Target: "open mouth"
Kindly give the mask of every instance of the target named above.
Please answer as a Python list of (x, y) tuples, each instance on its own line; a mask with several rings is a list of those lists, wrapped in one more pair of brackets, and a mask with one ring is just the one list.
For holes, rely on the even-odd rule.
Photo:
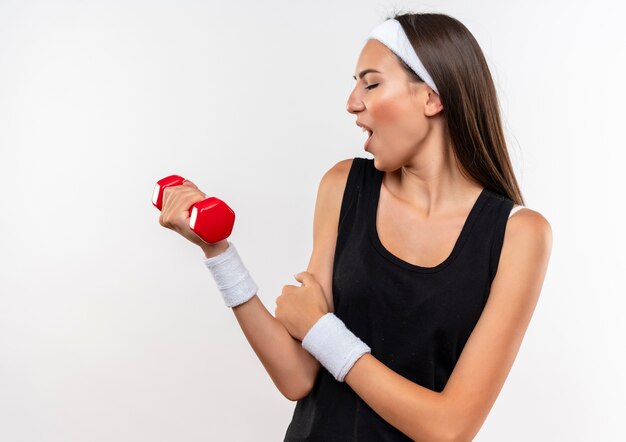
[(373, 130), (370, 129), (359, 122), (357, 120), (357, 126), (361, 127), (362, 131), (367, 133), (367, 137), (364, 146), (364, 147), (366, 150), (369, 143), (373, 135)]
[(368, 136), (364, 144), (364, 149), (367, 149), (368, 146), (372, 137), (373, 133), (374, 132), (366, 129), (364, 129), (368, 134)]

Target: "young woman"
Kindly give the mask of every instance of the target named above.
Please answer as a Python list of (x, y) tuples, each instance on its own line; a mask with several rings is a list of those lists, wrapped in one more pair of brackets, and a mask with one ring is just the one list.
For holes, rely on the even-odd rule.
[(551, 226), (539, 212), (526, 208), (511, 166), (503, 133), (494, 84), (480, 47), (468, 29), (456, 19), (443, 14), (397, 14), (376, 27), (368, 37), (357, 62), (356, 84), (348, 99), (347, 110), (356, 116), (356, 124), (369, 132), (365, 147), (374, 159), (357, 158), (340, 161), (325, 174), (320, 183), (314, 217), (314, 248), (307, 271), (295, 276), (302, 286), (284, 285), (273, 317), (256, 296), (257, 288), (230, 241), (208, 246), (191, 233), (181, 217), (174, 223), (175, 215), (206, 196), (191, 183), (169, 193), (171, 211), (162, 210), (163, 225), (177, 230), (204, 249), (207, 267), (212, 270), (228, 306), (232, 307), (246, 337), (282, 394), (298, 401), (284, 441), (470, 441), (477, 434), (492, 407), (513, 364), (541, 292), (552, 246)]

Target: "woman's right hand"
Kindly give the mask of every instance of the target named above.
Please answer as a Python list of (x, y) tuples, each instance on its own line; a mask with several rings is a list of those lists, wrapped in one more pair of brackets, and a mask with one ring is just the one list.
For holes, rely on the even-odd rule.
[(191, 181), (185, 180), (182, 185), (165, 187), (163, 190), (163, 199), (159, 222), (162, 226), (175, 231), (193, 243), (201, 247), (207, 256), (210, 254), (214, 256), (220, 253), (227, 248), (227, 241), (223, 240), (217, 243), (212, 244), (208, 243), (198, 236), (189, 226), (190, 214), (191, 207), (196, 203), (204, 200), (208, 197)]

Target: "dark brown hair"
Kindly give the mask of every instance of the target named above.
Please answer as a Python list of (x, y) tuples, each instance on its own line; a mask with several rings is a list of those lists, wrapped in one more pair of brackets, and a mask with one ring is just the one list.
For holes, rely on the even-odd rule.
[[(502, 127), (499, 105), (493, 80), (483, 53), (473, 35), (460, 21), (447, 15), (435, 13), (395, 13), (391, 18), (395, 18), (401, 25), (415, 51), (436, 85), (438, 90), (453, 147), (453, 151), (464, 175), (472, 177), (484, 186), (513, 200), (515, 204), (524, 205), (524, 201), (513, 171)], [(424, 81), (402, 60), (395, 56), (413, 81)]]

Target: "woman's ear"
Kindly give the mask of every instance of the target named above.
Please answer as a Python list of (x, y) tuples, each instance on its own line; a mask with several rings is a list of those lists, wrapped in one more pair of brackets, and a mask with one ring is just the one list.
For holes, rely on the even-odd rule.
[(443, 109), (443, 105), (441, 101), (440, 96), (435, 92), (428, 86), (426, 86), (427, 90), (428, 96), (427, 100), (425, 104), (424, 111), (427, 116), (433, 116), (442, 111)]

